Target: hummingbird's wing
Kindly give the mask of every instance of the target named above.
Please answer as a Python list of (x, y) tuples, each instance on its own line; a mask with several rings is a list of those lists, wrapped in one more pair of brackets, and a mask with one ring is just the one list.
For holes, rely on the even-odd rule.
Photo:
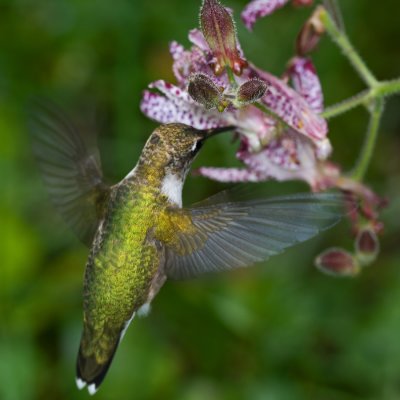
[(84, 243), (90, 245), (92, 241), (99, 222), (102, 217), (103, 205), (108, 197), (110, 190), (103, 180), (99, 155), (96, 145), (89, 149), (82, 136), (68, 118), (55, 105), (42, 101), (37, 101), (31, 107), (28, 125), (32, 141), (33, 151), (42, 173), (44, 182), (50, 195), (52, 201), (67, 223)]
[(171, 279), (184, 279), (215, 271), (221, 271), (248, 266), (280, 253), (285, 249), (310, 238), (337, 223), (344, 214), (345, 199), (343, 195), (329, 193), (303, 194), (263, 199), (231, 201), (231, 197), (245, 199), (246, 195), (229, 190), (219, 194), (192, 208), (173, 211), (178, 216), (169, 220), (172, 227), (170, 231), (171, 238), (163, 241), (166, 247), (166, 274)]

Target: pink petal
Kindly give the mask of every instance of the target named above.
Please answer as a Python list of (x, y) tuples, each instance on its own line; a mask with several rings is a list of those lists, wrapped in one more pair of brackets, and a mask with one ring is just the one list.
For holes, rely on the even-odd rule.
[(198, 30), (192, 30), (189, 35), (189, 39), (192, 40), (195, 45), (189, 50), (184, 50), (183, 46), (174, 41), (170, 45), (170, 52), (173, 59), (174, 60), (172, 68), (178, 84), (182, 88), (186, 88), (189, 78), (192, 73), (203, 73), (213, 77), (217, 84), (225, 87), (228, 83), (228, 79), (225, 73), (219, 77), (215, 77), (211, 66), (214, 61), (209, 48), (202, 33)]
[(227, 124), (218, 112), (206, 111), (203, 107), (196, 104), (190, 97), (187, 92), (172, 84), (159, 80), (149, 85), (150, 88), (158, 89), (162, 94), (149, 91), (144, 91), (143, 98), (140, 105), (141, 111), (150, 118), (161, 123), (170, 123), (177, 122), (187, 124), (199, 129), (207, 129), (222, 126)]
[(225, 182), (256, 182), (274, 179), (279, 181), (298, 180), (302, 180), (308, 183), (311, 187), (315, 187), (321, 178), (321, 174), (319, 170), (319, 165), (314, 152), (314, 147), (311, 141), (301, 136), (296, 132), (292, 131), (288, 131), (278, 139), (274, 139), (264, 148), (260, 151), (256, 152), (252, 151), (251, 144), (246, 137), (243, 139), (241, 147), (237, 154), (238, 159), (246, 165), (246, 169), (234, 168), (223, 168), (203, 167), (198, 170), (199, 174), (214, 180)]
[(261, 111), (254, 107), (247, 107), (239, 110), (235, 110), (225, 117), (229, 122), (237, 127), (237, 132), (245, 136), (251, 149), (258, 151), (273, 138), (276, 132), (276, 125), (274, 120), (267, 116)]
[(174, 61), (179, 60), (182, 56), (185, 51), (184, 47), (182, 45), (175, 41), (172, 41), (169, 46), (170, 53)]
[(296, 57), (291, 60), (288, 70), (289, 76), (291, 77), (294, 88), (307, 102), (313, 111), (320, 114), (324, 108), (323, 102), (324, 102), (322, 89), (320, 81), (313, 63), (309, 58)]
[(204, 53), (197, 48), (194, 48), (190, 51), (185, 50), (182, 45), (181, 45), (176, 42), (170, 42), (170, 53), (173, 59), (173, 64), (172, 68), (178, 84), (180, 87), (184, 88), (187, 84), (188, 79), (192, 72), (204, 72), (206, 73), (211, 70), (208, 66), (203, 54)]
[(254, 23), (260, 18), (269, 15), (278, 9), (284, 6), (289, 0), (253, 0), (246, 6), (241, 15), (242, 20), (247, 28), (250, 30), (252, 30)]
[(264, 179), (260, 179), (256, 172), (245, 169), (235, 168), (224, 168), (206, 167), (202, 167), (195, 171), (200, 175), (216, 181), (223, 182), (257, 182)]
[(303, 180), (313, 185), (317, 179), (318, 173), (316, 166), (317, 161), (315, 156), (313, 144), (308, 140), (297, 134), (299, 133), (292, 131), (288, 131), (280, 137), (271, 141), (261, 152), (254, 153), (247, 149), (245, 143), (241, 150), (237, 154), (238, 158), (245, 163), (249, 170), (258, 175), (261, 180), (266, 180), (271, 178), (282, 181), (297, 179)]
[(305, 99), (281, 80), (267, 72), (254, 68), (255, 73), (269, 84), (268, 90), (262, 101), (288, 124), (294, 130), (301, 133), (312, 140), (317, 141), (325, 139), (327, 132), (327, 125), (326, 121), (315, 113), (308, 104)]
[(198, 29), (193, 29), (189, 31), (189, 35), (188, 35), (190, 42), (196, 46), (203, 51), (207, 52), (211, 52), (207, 42), (204, 37), (203, 33)]

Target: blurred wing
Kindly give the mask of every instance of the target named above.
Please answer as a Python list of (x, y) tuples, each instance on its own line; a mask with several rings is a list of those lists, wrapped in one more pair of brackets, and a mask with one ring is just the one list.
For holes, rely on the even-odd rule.
[[(191, 227), (184, 230), (177, 228), (174, 239), (166, 244), (167, 258), (166, 272), (169, 278), (180, 279), (195, 277), (204, 273), (228, 270), (240, 267), (244, 267), (266, 259), (273, 255), (281, 253), (285, 249), (310, 238), (338, 222), (344, 213), (344, 195), (326, 193), (314, 194), (304, 194), (266, 199), (221, 203), (221, 200), (231, 198), (231, 191), (228, 190), (209, 199), (195, 208), (177, 211), (185, 214), (191, 222)], [(233, 193), (233, 197), (237, 197), (237, 193)]]
[(90, 151), (83, 139), (73, 124), (68, 119), (55, 105), (37, 101), (31, 108), (29, 120), (29, 129), (32, 141), (33, 151), (38, 163), (46, 186), (52, 201), (67, 223), (84, 243), (90, 245), (102, 216), (103, 206), (109, 194), (109, 187), (104, 183), (97, 148)]

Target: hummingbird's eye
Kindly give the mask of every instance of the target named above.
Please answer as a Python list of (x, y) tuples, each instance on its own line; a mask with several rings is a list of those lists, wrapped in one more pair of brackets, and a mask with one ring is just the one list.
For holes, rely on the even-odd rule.
[(203, 142), (204, 141), (200, 140), (196, 142), (195, 142), (192, 147), (190, 151), (191, 154), (195, 154), (199, 151), (203, 144)]

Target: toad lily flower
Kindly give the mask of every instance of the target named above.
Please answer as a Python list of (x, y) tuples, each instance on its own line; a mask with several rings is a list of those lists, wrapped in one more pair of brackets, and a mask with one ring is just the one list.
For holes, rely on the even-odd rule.
[[(276, 113), (286, 125), (283, 127), (275, 120), (262, 114), (259, 109), (252, 106), (236, 111), (237, 121), (231, 121), (242, 135), (241, 145), (236, 157), (246, 165), (246, 169), (234, 168), (213, 168), (203, 167), (199, 169), (199, 173), (212, 179), (227, 182), (261, 181), (273, 178), (281, 181), (286, 180), (298, 179), (306, 181), (314, 189), (326, 186), (325, 182), (332, 174), (337, 175), (337, 170), (327, 165), (324, 160), (331, 154), (331, 145), (326, 136), (327, 128), (325, 121), (315, 114), (323, 109), (323, 99), (321, 86), (311, 60), (297, 57), (291, 61), (287, 74), (298, 92), (294, 91), (283, 81), (264, 71), (260, 70), (253, 66), (251, 72), (268, 84), (268, 92), (262, 97), (261, 102)], [(263, 129), (256, 129), (255, 124), (259, 124), (261, 119), (263, 123)]]
[[(160, 123), (181, 122), (202, 130), (232, 125), (240, 142), (236, 156), (245, 165), (241, 168), (226, 168), (200, 167), (197, 173), (208, 178), (224, 182), (256, 182), (274, 179), (279, 181), (292, 180), (302, 180), (309, 184), (313, 191), (321, 191), (334, 188), (353, 194), (360, 202), (359, 208), (356, 199), (349, 207), (349, 216), (356, 241), (355, 251), (351, 253), (343, 249), (333, 248), (321, 254), (316, 263), (320, 269), (339, 276), (353, 276), (375, 259), (379, 250), (378, 234), (382, 231), (383, 226), (379, 219), (379, 213), (386, 205), (385, 199), (381, 199), (357, 178), (343, 174), (340, 167), (327, 160), (333, 150), (327, 136), (328, 128), (325, 119), (320, 116), (325, 111), (322, 87), (310, 55), (317, 47), (324, 32), (337, 34), (335, 22), (326, 23), (327, 11), (321, 6), (317, 7), (300, 31), (295, 44), (296, 55), (290, 60), (281, 79), (257, 67), (245, 58), (237, 37), (231, 11), (221, 5), (218, 0), (203, 0), (200, 16), (201, 30), (195, 29), (189, 32), (190, 50), (175, 42), (170, 43), (170, 51), (173, 61), (172, 67), (176, 80), (175, 84), (159, 80), (152, 82), (142, 95), (141, 110), (146, 116)], [(258, 18), (268, 15), (287, 4), (290, 0), (252, 0), (241, 14), (246, 25), (250, 30)], [(293, 5), (311, 5), (314, 0), (292, 0)], [(363, 169), (364, 162), (357, 171), (358, 176)], [(362, 152), (365, 163), (368, 154)]]
[(279, 180), (301, 179), (307, 182), (313, 187), (317, 187), (325, 172), (323, 162), (330, 154), (331, 148), (327, 135), (327, 123), (316, 113), (322, 110), (322, 93), (318, 78), (310, 60), (299, 58), (293, 60), (287, 76), (293, 80), (293, 89), (286, 82), (256, 67), (244, 59), (243, 52), (236, 40), (237, 53), (247, 65), (233, 81), (226, 70), (215, 74), (215, 55), (204, 35), (200, 30), (194, 29), (188, 34), (192, 47), (188, 50), (176, 42), (171, 42), (170, 49), (173, 60), (173, 71), (178, 83), (174, 84), (159, 80), (150, 84), (148, 88), (156, 90), (145, 90), (141, 104), (141, 110), (147, 117), (162, 123), (179, 122), (189, 124), (199, 129), (205, 129), (233, 125), (240, 136), (241, 142), (237, 157), (246, 165), (246, 169), (226, 168), (200, 168), (200, 174), (219, 181), (260, 181), (272, 178)]

